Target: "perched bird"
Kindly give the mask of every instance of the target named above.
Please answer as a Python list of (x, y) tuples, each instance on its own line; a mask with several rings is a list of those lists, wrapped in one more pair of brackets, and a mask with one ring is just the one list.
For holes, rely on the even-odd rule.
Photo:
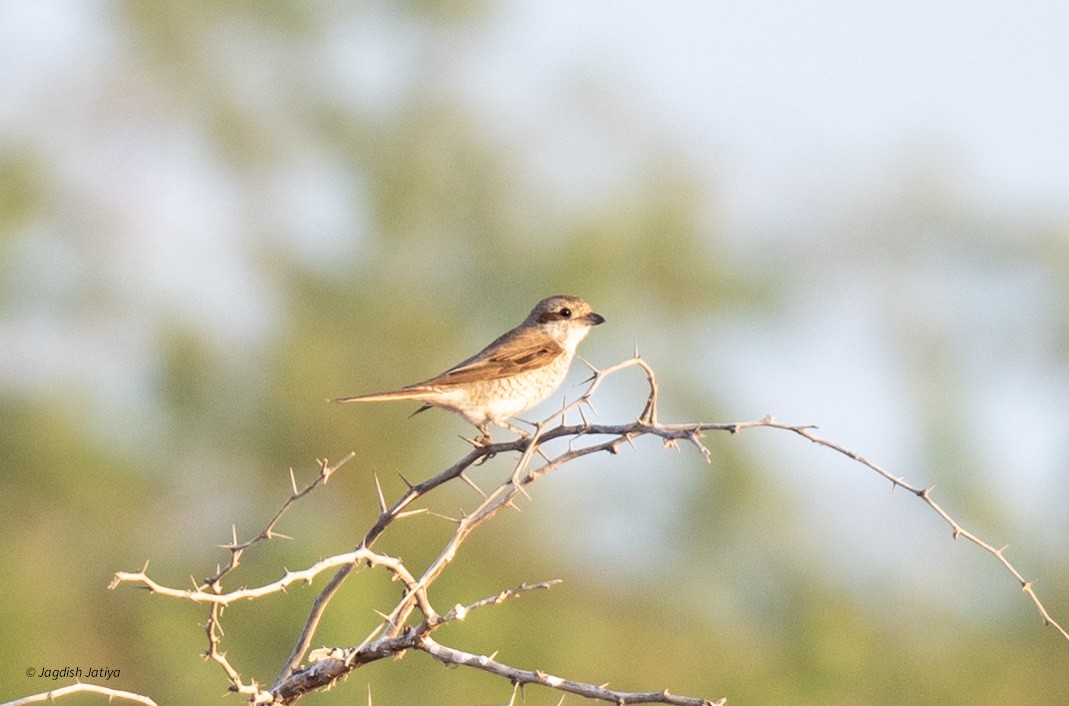
[(515, 430), (507, 420), (542, 401), (555, 391), (564, 379), (579, 343), (592, 327), (606, 321), (579, 297), (560, 295), (541, 300), (520, 325), (499, 337), (478, 353), (435, 377), (392, 391), (335, 399), (338, 403), (414, 400), (424, 403), (415, 413), (437, 406), (461, 415), (481, 432), (480, 444), (492, 441), (487, 425), (493, 424)]

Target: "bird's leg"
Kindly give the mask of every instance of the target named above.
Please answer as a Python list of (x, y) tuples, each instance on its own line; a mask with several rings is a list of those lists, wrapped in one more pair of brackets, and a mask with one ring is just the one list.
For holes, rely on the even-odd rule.
[(477, 425), (477, 428), (480, 432), (480, 436), (473, 441), (473, 444), (478, 447), (487, 446), (493, 443), (493, 440), (488, 427), (488, 423), (484, 422), (483, 424)]

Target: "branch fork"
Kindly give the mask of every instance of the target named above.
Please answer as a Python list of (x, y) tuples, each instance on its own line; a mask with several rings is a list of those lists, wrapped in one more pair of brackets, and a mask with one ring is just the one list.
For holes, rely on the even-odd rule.
[[(504, 508), (511, 507), (528, 486), (575, 459), (603, 452), (616, 455), (622, 446), (646, 435), (660, 438), (666, 447), (679, 447), (680, 440), (692, 446), (709, 462), (712, 454), (702, 440), (707, 431), (723, 431), (735, 435), (755, 427), (788, 431), (859, 463), (919, 498), (950, 526), (954, 538), (963, 537), (997, 558), (1035, 605), (1044, 621), (1069, 642), (1069, 633), (1049, 615), (1030, 583), (1005, 556), (1005, 547), (996, 549), (967, 530), (933, 499), (932, 489), (914, 486), (849, 449), (814, 434), (814, 427), (780, 424), (772, 415), (751, 422), (666, 424), (658, 419), (658, 386), (653, 369), (636, 351), (633, 357), (601, 370), (583, 360), (593, 372), (582, 395), (534, 425), (532, 432), (514, 440), (476, 445), (454, 464), (420, 483), (405, 482), (406, 490), (390, 505), (375, 475), (377, 517), (352, 550), (323, 559), (300, 571), (286, 571), (277, 581), (257, 587), (225, 591), (222, 582), (238, 567), (244, 552), (263, 541), (283, 537), (274, 529), (290, 506), (327, 482), (333, 473), (355, 456), (351, 453), (333, 465), (322, 459), (317, 477), (300, 489), (291, 470), (291, 494), (261, 532), (241, 543), (236, 532), (226, 546), (230, 559), (214, 574), (190, 589), (168, 588), (148, 577), (147, 565), (139, 572), (117, 572), (110, 588), (131, 582), (159, 595), (208, 606), (206, 657), (220, 666), (233, 691), (247, 696), (249, 704), (292, 704), (314, 689), (327, 687), (361, 665), (414, 650), (425, 653), (446, 664), (470, 667), (499, 675), (519, 689), (526, 683), (615, 704), (657, 703), (708, 706), (725, 702), (659, 692), (626, 692), (509, 666), (490, 656), (475, 655), (438, 643), (431, 635), (444, 624), (463, 621), (473, 611), (558, 584), (557, 580), (520, 585), (467, 605), (458, 604), (444, 613), (434, 610), (427, 592), (453, 561), (469, 535)], [(300, 584), (310, 585), (328, 570), (334, 572), (318, 594), (288, 659), (268, 689), (242, 677), (219, 648), (222, 639), (221, 612), (229, 604), (262, 598)], [(427, 509), (412, 509), (413, 503), (458, 478), (478, 493), (478, 504), (455, 521), (456, 528), (436, 557), (420, 572), (412, 571), (401, 559), (372, 551), (377, 540), (397, 521)], [(401, 597), (389, 612), (379, 613), (381, 622), (356, 646), (310, 649), (316, 630), (333, 597), (355, 567), (383, 568), (405, 587)], [(632, 422), (612, 424), (590, 422), (585, 411), (597, 414), (592, 398), (608, 377), (634, 366), (642, 369), (650, 387), (643, 409)], [(518, 453), (512, 472), (492, 491), (483, 490), (465, 472), (494, 456)], [(546, 444), (557, 439), (567, 439), (565, 450), (552, 452)], [(581, 422), (570, 424), (568, 418), (574, 411)]]

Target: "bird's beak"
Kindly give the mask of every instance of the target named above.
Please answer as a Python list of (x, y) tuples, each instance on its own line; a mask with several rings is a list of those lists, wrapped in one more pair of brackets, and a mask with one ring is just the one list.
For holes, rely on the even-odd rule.
[(593, 326), (601, 324), (605, 322), (605, 318), (598, 314), (592, 312), (584, 317), (583, 317), (585, 322), (589, 325)]

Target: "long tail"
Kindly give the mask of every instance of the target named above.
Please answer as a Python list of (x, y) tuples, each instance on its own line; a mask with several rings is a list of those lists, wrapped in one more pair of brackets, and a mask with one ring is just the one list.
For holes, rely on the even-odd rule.
[(336, 403), (371, 402), (405, 400), (415, 400), (422, 401), (426, 399), (428, 394), (428, 390), (414, 389), (403, 389), (393, 391), (333, 399), (329, 401)]

